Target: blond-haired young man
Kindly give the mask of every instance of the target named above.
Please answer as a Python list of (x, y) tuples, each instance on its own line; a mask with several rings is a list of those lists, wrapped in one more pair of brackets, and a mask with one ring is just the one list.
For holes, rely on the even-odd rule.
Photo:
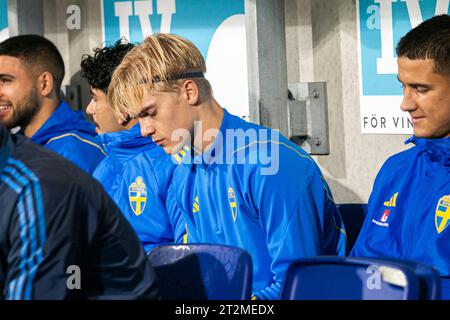
[(344, 228), (328, 187), (317, 165), (304, 151), (274, 130), (246, 122), (228, 113), (213, 97), (210, 83), (203, 77), (206, 70), (205, 61), (197, 48), (189, 41), (179, 36), (166, 34), (155, 34), (146, 38), (143, 43), (130, 51), (116, 70), (109, 88), (109, 100), (118, 117), (125, 121), (131, 118), (139, 118), (142, 135), (149, 136), (178, 162), (169, 194), (169, 210), (181, 210), (188, 225), (189, 241), (215, 243), (237, 246), (245, 249), (251, 254), (253, 261), (253, 294), (255, 298), (277, 300), (286, 268), (293, 261), (303, 257), (321, 255), (344, 255), (346, 251), (346, 240)]

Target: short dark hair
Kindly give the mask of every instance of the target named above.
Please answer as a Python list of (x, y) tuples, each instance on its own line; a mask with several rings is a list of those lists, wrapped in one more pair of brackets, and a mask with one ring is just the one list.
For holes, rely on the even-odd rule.
[(62, 57), (56, 46), (49, 40), (41, 36), (29, 34), (30, 35), (21, 35), (9, 38), (0, 43), (0, 56), (11, 56), (19, 59), (32, 69), (40, 73), (48, 71), (52, 74), (54, 82), (54, 89), (59, 99), (59, 97), (61, 86), (65, 73), (64, 62)]
[(409, 31), (406, 35), (402, 37), (397, 46), (396, 51), (398, 57), (405, 57), (412, 60), (423, 59), (430, 59), (434, 60), (434, 71), (439, 74), (450, 75), (450, 16), (445, 14), (434, 16), (434, 17), (423, 22), (416, 27)]
[(135, 46), (124, 39), (120, 39), (112, 46), (95, 48), (93, 55), (83, 55), (81, 63), (81, 76), (85, 78), (93, 88), (102, 90), (106, 94), (111, 80), (111, 78), (114, 71), (119, 65), (124, 57), (124, 56)]

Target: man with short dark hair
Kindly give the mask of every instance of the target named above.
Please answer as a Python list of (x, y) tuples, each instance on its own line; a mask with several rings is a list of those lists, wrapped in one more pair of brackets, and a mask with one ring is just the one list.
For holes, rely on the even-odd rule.
[(405, 142), (416, 145), (389, 158), (378, 173), (368, 205), (368, 215), (352, 252), (352, 256), (390, 257), (410, 259), (434, 266), (440, 272), (442, 279), (442, 298), (450, 299), (450, 219), (450, 15), (440, 15), (425, 21), (405, 35), (397, 45), (398, 65), (398, 78), (403, 87), (403, 98), (401, 109), (408, 112), (412, 119), (414, 135)]
[(96, 134), (93, 125), (87, 122), (81, 112), (74, 112), (69, 105), (60, 99), (61, 84), (64, 77), (64, 62), (58, 50), (54, 44), (43, 37), (36, 35), (22, 35), (7, 39), (0, 44), (0, 122), (10, 129), (20, 126), (23, 134), (40, 144), (58, 153), (68, 159), (87, 172), (92, 173), (97, 165), (104, 158), (104, 152), (94, 139)]
[(168, 155), (150, 139), (141, 136), (138, 121), (131, 121), (127, 126), (121, 126), (107, 100), (108, 88), (113, 72), (133, 45), (123, 40), (119, 40), (112, 46), (95, 48), (93, 55), (84, 55), (81, 62), (82, 76), (87, 79), (91, 87), (91, 94), (92, 98), (86, 110), (92, 116), (99, 134), (96, 138), (101, 144), (107, 154), (94, 171), (93, 177), (97, 179), (119, 207), (136, 232), (146, 252), (158, 245), (185, 241), (185, 224), (180, 212), (168, 213), (165, 204), (167, 191), (175, 166)]
[(119, 210), (97, 182), (80, 169), (62, 157), (32, 142), (21, 135), (11, 135), (4, 126), (0, 124), (0, 300), (59, 299), (157, 299), (159, 295), (153, 270), (134, 232)]

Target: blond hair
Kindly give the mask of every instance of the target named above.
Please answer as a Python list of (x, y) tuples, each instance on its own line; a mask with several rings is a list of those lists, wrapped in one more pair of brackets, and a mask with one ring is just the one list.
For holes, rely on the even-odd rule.
[[(212, 91), (209, 82), (201, 76), (206, 71), (206, 63), (200, 52), (192, 42), (174, 34), (154, 34), (145, 38), (143, 42), (129, 51), (113, 74), (108, 90), (108, 101), (112, 108), (115, 115), (118, 119), (124, 120), (128, 117), (135, 117), (139, 114), (143, 97), (145, 92), (159, 92), (176, 91), (181, 81), (192, 78), (199, 88), (199, 101), (209, 100), (212, 96)], [(200, 74), (200, 76), (193, 76), (194, 73)]]

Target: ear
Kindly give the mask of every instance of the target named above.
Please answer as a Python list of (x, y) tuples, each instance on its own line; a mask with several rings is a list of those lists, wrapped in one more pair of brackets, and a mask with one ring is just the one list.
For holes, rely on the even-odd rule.
[(185, 92), (185, 96), (187, 100), (190, 105), (195, 105), (199, 104), (199, 89), (197, 85), (194, 80), (185, 80), (183, 84), (183, 88)]
[(44, 72), (39, 76), (38, 81), (38, 85), (40, 93), (42, 96), (47, 97), (51, 95), (53, 93), (54, 89), (54, 79), (51, 73), (49, 72)]

